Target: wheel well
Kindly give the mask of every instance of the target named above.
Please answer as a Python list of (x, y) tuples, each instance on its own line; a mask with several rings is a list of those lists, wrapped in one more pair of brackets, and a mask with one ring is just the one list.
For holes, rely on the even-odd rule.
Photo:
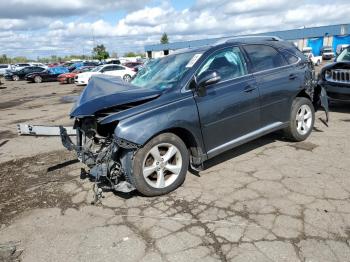
[(191, 132), (186, 129), (182, 128), (173, 128), (166, 130), (161, 133), (168, 132), (173, 133), (179, 137), (185, 144), (187, 147), (188, 148), (190, 149), (191, 155), (196, 156), (200, 156), (201, 154), (201, 149), (199, 148), (195, 138)]
[(311, 100), (311, 97), (307, 94), (305, 90), (301, 90), (296, 96), (297, 97), (303, 97), (307, 98)]

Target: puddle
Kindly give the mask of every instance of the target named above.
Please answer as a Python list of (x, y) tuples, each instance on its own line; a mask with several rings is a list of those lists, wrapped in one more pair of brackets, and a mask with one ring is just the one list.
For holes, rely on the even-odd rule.
[(318, 145), (308, 142), (297, 142), (299, 143), (289, 144), (289, 146), (295, 148), (297, 150), (303, 150), (311, 152), (316, 148), (318, 147)]
[(73, 103), (77, 101), (78, 97), (77, 95), (69, 95), (67, 96), (63, 96), (60, 100), (60, 102), (65, 103)]

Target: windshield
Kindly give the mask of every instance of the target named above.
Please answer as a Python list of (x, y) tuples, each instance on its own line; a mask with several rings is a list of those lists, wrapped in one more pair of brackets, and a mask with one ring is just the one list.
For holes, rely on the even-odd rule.
[(139, 71), (135, 78), (131, 82), (132, 84), (137, 86), (142, 87), (153, 89), (168, 89), (174, 87), (178, 82), (184, 75), (197, 61), (200, 58), (201, 54), (197, 52), (189, 52), (178, 54), (170, 55), (166, 57), (160, 59), (152, 60), (146, 63)]
[(336, 58), (337, 62), (339, 62), (350, 61), (350, 48), (346, 48), (346, 50), (345, 48), (337, 58), (337, 60)]

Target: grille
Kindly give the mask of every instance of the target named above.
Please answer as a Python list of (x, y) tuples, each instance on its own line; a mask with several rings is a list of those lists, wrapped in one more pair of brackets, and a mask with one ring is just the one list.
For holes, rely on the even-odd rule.
[(335, 69), (326, 72), (326, 80), (330, 82), (341, 83), (346, 83), (350, 84), (350, 70), (346, 69)]

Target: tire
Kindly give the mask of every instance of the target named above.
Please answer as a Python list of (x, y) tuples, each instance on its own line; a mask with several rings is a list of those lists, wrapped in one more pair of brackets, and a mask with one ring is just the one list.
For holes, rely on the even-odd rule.
[(296, 97), (292, 104), (289, 125), (284, 131), (286, 137), (290, 140), (296, 142), (304, 141), (311, 134), (314, 124), (315, 119), (315, 115), (314, 108), (312, 102), (308, 99), (304, 97)]
[(127, 74), (123, 76), (123, 80), (127, 82), (130, 82), (131, 78), (132, 77), (128, 74)]
[(34, 82), (37, 83), (42, 83), (42, 77), (38, 76), (35, 76), (34, 78)]
[[(165, 133), (157, 136), (152, 139), (135, 153), (132, 151), (127, 152), (123, 158), (122, 163), (127, 181), (134, 185), (139, 192), (146, 196), (156, 196), (166, 194), (176, 189), (184, 182), (188, 168), (189, 162), (189, 152), (183, 141), (177, 136), (171, 133)], [(166, 153), (171, 157), (169, 158)], [(170, 167), (172, 171), (169, 170)]]
[(72, 78), (68, 78), (67, 81), (68, 84), (73, 84), (74, 83), (74, 79)]
[(20, 79), (18, 75), (13, 75), (12, 78), (13, 81), (19, 81)]
[(319, 66), (321, 63), (319, 59), (316, 64), (316, 66)]

